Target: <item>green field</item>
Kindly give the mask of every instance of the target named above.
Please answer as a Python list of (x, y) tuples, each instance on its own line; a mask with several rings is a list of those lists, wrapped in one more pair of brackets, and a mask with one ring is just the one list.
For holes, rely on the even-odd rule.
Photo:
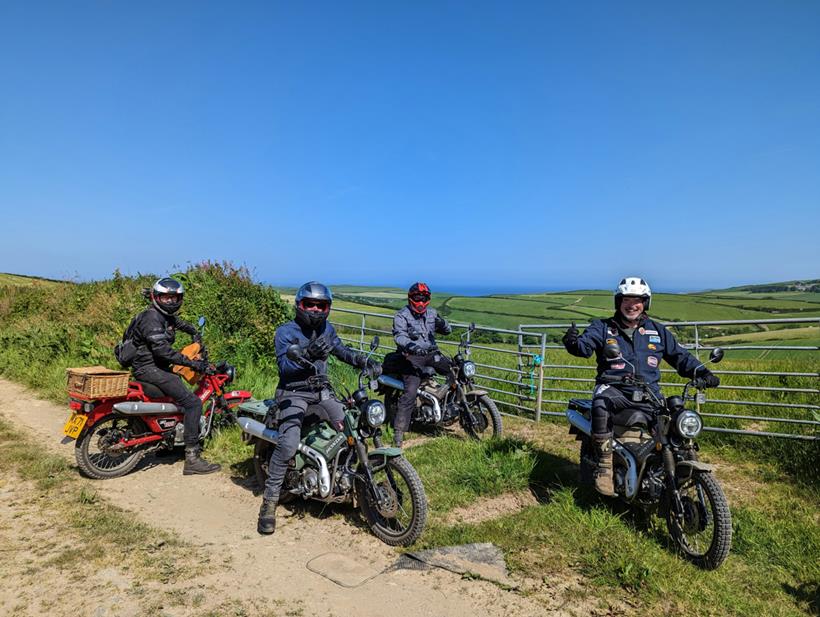
[[(597, 290), (580, 290), (569, 292), (512, 295), (504, 294), (477, 297), (434, 294), (432, 305), (453, 322), (475, 322), (482, 325), (508, 329), (517, 329), (519, 325), (527, 323), (552, 324), (586, 323), (592, 319), (609, 316), (612, 312), (612, 292)], [(679, 294), (657, 293), (652, 296), (652, 315), (663, 321), (714, 321), (820, 317), (820, 292), (772, 291), (759, 293), (737, 289), (733, 290)], [(336, 286), (334, 292), (340, 301), (337, 306), (378, 312), (382, 309), (397, 310), (405, 304), (406, 293), (402, 290), (384, 287), (366, 287)], [(729, 326), (705, 330), (708, 336), (734, 334), (749, 327)], [(751, 328), (761, 332), (760, 326)], [(813, 338), (809, 331), (806, 338)]]

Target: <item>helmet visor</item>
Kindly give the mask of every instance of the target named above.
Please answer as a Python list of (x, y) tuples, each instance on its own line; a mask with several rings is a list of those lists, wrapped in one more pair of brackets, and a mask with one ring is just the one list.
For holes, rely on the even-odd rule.
[(330, 309), (330, 302), (325, 300), (317, 299), (305, 298), (300, 301), (300, 308), (307, 311), (315, 312), (328, 313)]

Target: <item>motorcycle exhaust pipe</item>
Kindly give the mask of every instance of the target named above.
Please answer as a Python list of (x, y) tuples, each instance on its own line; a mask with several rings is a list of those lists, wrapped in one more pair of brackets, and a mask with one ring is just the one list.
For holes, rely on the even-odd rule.
[(567, 410), (566, 415), (568, 422), (573, 426), (586, 435), (591, 436), (591, 421), (582, 414), (576, 410)]
[[(329, 469), (325, 458), (317, 451), (304, 444), (300, 443), (297, 450), (310, 459), (319, 468), (319, 489), (320, 497), (325, 498), (330, 494), (331, 485)], [(243, 431), (251, 435), (275, 444), (279, 436), (279, 432), (265, 427), (263, 423), (247, 417), (238, 417), (236, 421)]]
[(319, 493), (321, 498), (326, 498), (330, 494), (331, 486), (330, 474), (326, 459), (319, 452), (301, 442), (297, 448), (300, 453), (312, 460), (315, 465), (319, 468)]
[[(638, 494), (638, 465), (636, 460), (629, 450), (622, 445), (618, 440), (614, 439), (612, 441), (613, 453), (620, 458), (625, 468), (623, 479), (623, 489), (625, 498), (630, 501)], [(575, 410), (567, 410), (566, 416), (570, 424), (578, 430), (591, 437), (591, 421), (582, 414)]]
[(404, 391), (404, 385), (402, 381), (387, 375), (382, 375), (377, 378), (377, 382), (383, 385), (385, 385), (399, 391)]
[(114, 410), (124, 415), (171, 414), (179, 412), (179, 408), (175, 405), (171, 403), (161, 403), (153, 402), (149, 403), (141, 402), (121, 402), (113, 405)]
[(440, 405), (438, 399), (433, 395), (425, 391), (420, 388), (417, 395), (427, 400), (431, 404), (433, 411), (434, 422), (439, 423), (442, 417), (442, 413)]
[(261, 439), (275, 444), (279, 436), (279, 432), (273, 429), (267, 428), (262, 422), (246, 417), (237, 417), (236, 422), (244, 432)]

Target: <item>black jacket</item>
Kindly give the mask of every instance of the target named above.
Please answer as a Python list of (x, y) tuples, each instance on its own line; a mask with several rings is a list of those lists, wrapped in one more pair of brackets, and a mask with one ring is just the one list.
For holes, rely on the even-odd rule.
[(678, 343), (673, 334), (660, 323), (645, 316), (631, 338), (626, 334), (616, 319), (594, 320), (579, 338), (573, 343), (565, 344), (567, 351), (572, 355), (586, 358), (596, 354), (599, 383), (603, 383), (606, 378), (631, 374), (633, 370), (627, 362), (611, 360), (604, 355), (603, 350), (608, 339), (614, 339), (620, 348), (623, 359), (635, 366), (635, 372), (649, 383), (656, 395), (660, 395), (660, 361), (664, 360), (677, 370), (681, 376), (691, 378), (695, 370), (701, 363)]
[(197, 334), (196, 327), (174, 315), (165, 315), (152, 306), (140, 313), (133, 319), (129, 328), (137, 350), (132, 366), (134, 371), (147, 367), (156, 367), (162, 370), (169, 370), (172, 364), (192, 366), (192, 361), (173, 348), (175, 340), (175, 331), (179, 330), (193, 336)]

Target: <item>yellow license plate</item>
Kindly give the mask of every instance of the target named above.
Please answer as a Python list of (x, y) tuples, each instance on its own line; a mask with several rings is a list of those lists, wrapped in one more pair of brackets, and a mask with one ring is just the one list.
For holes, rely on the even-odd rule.
[(88, 418), (88, 415), (73, 412), (64, 427), (63, 431), (65, 435), (73, 439), (77, 439), (79, 436)]

